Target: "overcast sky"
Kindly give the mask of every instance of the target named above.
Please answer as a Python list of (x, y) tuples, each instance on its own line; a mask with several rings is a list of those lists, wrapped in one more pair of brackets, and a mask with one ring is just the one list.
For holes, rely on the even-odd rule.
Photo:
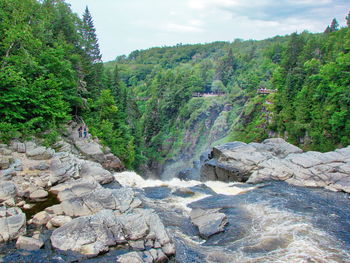
[(178, 43), (203, 43), (217, 41), (232, 41), (236, 38), (247, 39), (263, 39), (277, 35), (283, 35), (298, 31), (322, 32), (335, 16), (341, 25), (345, 25), (345, 18), (350, 8), (350, 0), (66, 0), (71, 6), (72, 10), (81, 16), (86, 6), (88, 6), (93, 17), (104, 61), (114, 60), (118, 55), (127, 54), (136, 49), (144, 49), (156, 46), (174, 45)]

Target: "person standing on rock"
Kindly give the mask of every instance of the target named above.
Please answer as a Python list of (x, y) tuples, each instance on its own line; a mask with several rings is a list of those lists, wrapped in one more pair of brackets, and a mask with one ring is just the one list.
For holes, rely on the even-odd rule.
[(81, 125), (78, 129), (79, 137), (80, 138), (82, 138), (82, 135), (83, 129)]
[(88, 130), (87, 132), (87, 128), (88, 127), (84, 126), (84, 138), (87, 138)]

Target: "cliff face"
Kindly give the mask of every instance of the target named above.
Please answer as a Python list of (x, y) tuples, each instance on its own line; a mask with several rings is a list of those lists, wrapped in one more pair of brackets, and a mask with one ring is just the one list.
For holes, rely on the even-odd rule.
[(179, 132), (177, 137), (175, 136), (171, 138), (171, 143), (163, 146), (168, 153), (162, 166), (161, 179), (167, 179), (178, 175), (180, 171), (196, 166), (195, 160), (199, 159), (201, 154), (207, 151), (218, 141), (226, 137), (230, 129), (231, 121), (236, 118), (239, 113), (240, 107), (236, 105), (233, 107), (228, 98), (219, 97), (207, 98), (194, 98), (192, 102), (197, 101), (197, 105), (191, 109), (190, 114), (184, 118), (179, 117), (176, 124)]
[[(116, 180), (111, 172), (123, 170), (123, 166), (119, 159), (99, 144), (97, 140), (86, 138), (79, 138), (75, 126), (71, 125), (67, 130), (67, 135), (51, 147), (43, 147), (39, 141), (13, 141), (8, 145), (0, 145), (0, 243), (16, 240), (16, 247), (20, 249), (33, 250), (38, 250), (44, 246), (44, 242), (51, 242), (52, 247), (61, 251), (73, 251), (87, 257), (92, 257), (108, 251), (110, 246), (124, 246), (138, 251), (141, 244), (147, 244), (147, 248), (143, 248), (138, 257), (152, 253), (154, 262), (165, 262), (167, 258), (175, 253), (175, 248), (159, 217), (152, 210), (139, 208), (142, 202), (131, 188), (123, 188)], [(50, 257), (54, 257), (60, 251), (50, 251)], [(130, 254), (123, 254), (120, 258), (128, 258)], [(47, 258), (48, 263), (54, 258)]]
[(294, 185), (312, 187), (324, 187), (331, 190), (342, 191), (350, 193), (350, 146), (330, 152), (322, 153), (314, 151), (304, 152), (299, 148), (286, 142), (282, 138), (266, 139), (261, 143), (251, 143), (247, 144), (240, 142), (234, 142), (213, 148), (212, 155), (212, 159), (206, 162), (201, 169), (201, 180), (238, 181), (252, 183), (258, 183), (275, 180), (284, 181)]

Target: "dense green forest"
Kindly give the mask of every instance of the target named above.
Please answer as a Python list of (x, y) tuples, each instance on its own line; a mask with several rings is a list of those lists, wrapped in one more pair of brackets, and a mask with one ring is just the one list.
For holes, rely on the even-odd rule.
[(135, 161), (136, 155), (134, 144), (134, 138), (131, 134), (131, 128), (127, 125), (124, 107), (125, 103), (120, 99), (119, 94), (121, 84), (116, 77), (104, 71), (103, 65), (92, 18), (87, 8), (82, 19), (72, 12), (68, 4), (63, 1), (51, 0), (38, 1), (34, 0), (0, 0), (0, 7), (0, 86), (1, 90), (0, 109), (0, 140), (5, 142), (12, 138), (21, 137), (27, 138), (33, 135), (42, 137), (48, 145), (52, 143), (60, 133), (60, 129), (70, 120), (80, 121), (82, 116), (89, 127), (92, 134), (98, 137), (105, 144), (110, 146), (113, 153), (117, 154), (127, 166), (131, 167)]
[[(144, 141), (143, 150), (150, 167), (171, 159), (186, 148), (186, 134), (192, 120), (202, 113), (210, 111), (213, 98), (194, 98), (193, 93), (224, 93), (225, 97), (217, 97), (216, 100), (223, 100), (223, 104), (234, 105), (228, 115), (229, 132), (219, 142), (238, 140), (247, 142), (260, 141), (272, 136), (279, 136), (307, 150), (316, 150), (325, 151), (350, 144), (350, 27), (339, 28), (337, 21), (333, 20), (323, 33), (314, 34), (306, 32), (296, 33), (286, 36), (279, 36), (261, 41), (243, 41), (238, 39), (231, 43), (225, 42), (217, 42), (209, 44), (181, 45), (132, 52), (129, 56), (118, 56), (115, 61), (104, 64), (107, 69), (118, 68), (120, 77), (136, 102), (141, 115), (141, 124)], [(199, 126), (197, 132), (201, 133), (211, 127)], [(268, 94), (260, 94), (259, 89), (273, 90)], [(196, 143), (202, 142), (200, 137)], [(349, 25), (349, 16), (346, 23)]]
[[(206, 142), (210, 137), (210, 144), (236, 140), (248, 142), (259, 141), (272, 136), (280, 136), (306, 149), (325, 151), (350, 144), (350, 16), (346, 17), (348, 27), (340, 28), (335, 19), (322, 33), (316, 34), (305, 32), (258, 41), (237, 39), (232, 42), (216, 42), (207, 44), (187, 45), (180, 44), (173, 47), (159, 47), (146, 50), (137, 50), (126, 56), (120, 56), (114, 61), (103, 64), (91, 15), (88, 8), (80, 19), (64, 1), (2, 0), (0, 4), (0, 86), (1, 90), (0, 111), (0, 140), (5, 141), (15, 137), (41, 136), (48, 143), (52, 142), (60, 132), (60, 128), (70, 120), (78, 120), (82, 117), (89, 126), (92, 134), (96, 136), (130, 167), (159, 170), (166, 161), (173, 160), (178, 156), (202, 150), (198, 145), (207, 146)], [(213, 93), (217, 96), (201, 96), (205, 93)], [(269, 90), (264, 93), (258, 90)]]

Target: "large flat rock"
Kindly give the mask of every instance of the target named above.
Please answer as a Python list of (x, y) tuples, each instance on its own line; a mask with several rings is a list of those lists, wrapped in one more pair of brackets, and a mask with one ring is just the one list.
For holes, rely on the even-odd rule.
[[(117, 214), (111, 210), (103, 210), (93, 215), (76, 218), (57, 229), (52, 233), (51, 240), (53, 247), (63, 250), (70, 250), (91, 256), (95, 256), (103, 252), (108, 251), (110, 246), (121, 245), (130, 246), (132, 249), (138, 242), (137, 250), (160, 249), (167, 255), (171, 255), (175, 253), (175, 248), (159, 217), (150, 210), (138, 209), (132, 213), (121, 215)], [(149, 247), (143, 246), (147, 243)]]
[(255, 143), (245, 144), (236, 142), (213, 148), (212, 156), (215, 157), (208, 161), (201, 167), (201, 180), (240, 181), (246, 181), (249, 183), (259, 183), (267, 181), (276, 180), (285, 181), (294, 185), (312, 187), (324, 187), (333, 190), (346, 192), (350, 193), (349, 180), (350, 182), (350, 146), (346, 148), (336, 150), (331, 152), (323, 153), (312, 151), (304, 152), (299, 148), (290, 144), (279, 138), (265, 140), (263, 143)]
[(0, 207), (0, 242), (6, 242), (12, 240), (13, 240), (26, 233), (26, 218), (24, 213), (18, 208), (12, 208)]

